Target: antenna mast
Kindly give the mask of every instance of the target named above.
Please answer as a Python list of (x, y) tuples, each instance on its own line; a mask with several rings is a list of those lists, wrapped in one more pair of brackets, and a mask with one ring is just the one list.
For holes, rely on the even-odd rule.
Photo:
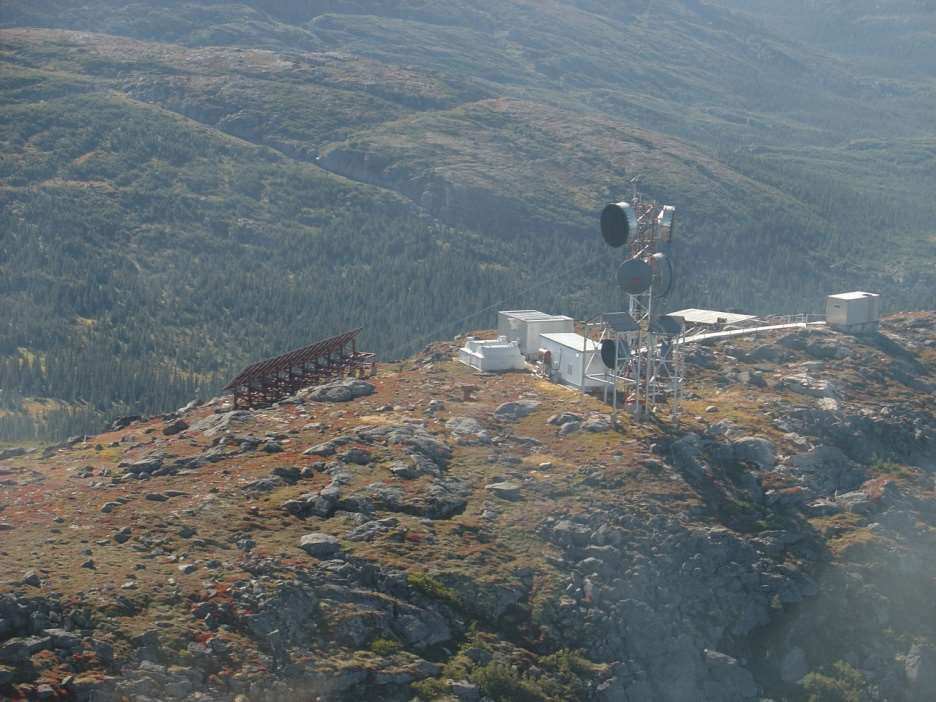
[(684, 378), (684, 367), (681, 350), (685, 326), (681, 318), (660, 314), (661, 303), (673, 288), (673, 268), (668, 254), (672, 238), (675, 208), (642, 197), (637, 190), (639, 175), (630, 180), (633, 189), (631, 201), (608, 204), (601, 213), (601, 232), (605, 243), (612, 248), (626, 248), (629, 257), (618, 268), (617, 283), (625, 294), (627, 313), (605, 313), (601, 337), (601, 369), (596, 358), (585, 372), (591, 378), (604, 381), (610, 388), (616, 421), (619, 388), (623, 391), (625, 404), (629, 405), (636, 419), (644, 419), (668, 399), (673, 419), (678, 417)]

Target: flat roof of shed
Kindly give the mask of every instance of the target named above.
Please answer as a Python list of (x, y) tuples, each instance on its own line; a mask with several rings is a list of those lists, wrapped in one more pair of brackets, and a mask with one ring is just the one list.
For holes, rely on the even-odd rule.
[(710, 310), (691, 308), (670, 313), (671, 316), (684, 318), (687, 324), (694, 324), (713, 325), (721, 323), (734, 324), (749, 320), (756, 319), (756, 316)]
[(880, 294), (857, 291), (851, 292), (829, 295), (828, 297), (833, 299), (844, 300), (862, 299), (869, 297), (879, 297)]
[(567, 316), (547, 314), (536, 310), (501, 310), (498, 314), (525, 321), (556, 321), (560, 320), (564, 321), (569, 320), (571, 322), (572, 318)]
[(598, 346), (594, 341), (585, 339), (585, 337), (575, 333), (568, 332), (566, 333), (545, 333), (539, 335), (542, 337), (566, 347), (581, 352), (583, 348), (583, 342), (586, 342), (585, 347), (587, 351), (593, 352), (598, 350)]

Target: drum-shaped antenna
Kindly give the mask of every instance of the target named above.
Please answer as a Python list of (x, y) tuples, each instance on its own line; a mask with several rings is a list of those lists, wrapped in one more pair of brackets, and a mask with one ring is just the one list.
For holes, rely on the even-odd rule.
[(651, 287), (653, 280), (653, 271), (650, 265), (643, 260), (638, 258), (628, 260), (621, 264), (618, 270), (618, 282), (625, 292), (632, 295), (636, 295), (645, 292)]
[(663, 298), (669, 294), (673, 286), (674, 270), (670, 259), (664, 253), (655, 253), (650, 258), (650, 264), (653, 271), (653, 292), (656, 297)]
[(616, 368), (616, 341), (613, 339), (604, 339), (601, 343), (600, 353), (602, 361), (606, 367), (612, 370)]
[(620, 247), (626, 244), (632, 234), (636, 234), (638, 226), (636, 213), (629, 202), (620, 202), (607, 205), (602, 211), (600, 220), (602, 237), (607, 245), (614, 248)]

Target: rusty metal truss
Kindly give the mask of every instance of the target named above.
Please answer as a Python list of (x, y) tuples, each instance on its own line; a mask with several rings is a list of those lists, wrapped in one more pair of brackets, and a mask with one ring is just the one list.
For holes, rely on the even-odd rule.
[(361, 377), (372, 375), (376, 367), (374, 353), (357, 352), (356, 338), (361, 328), (345, 333), (249, 366), (223, 389), (234, 394), (234, 409), (242, 407), (249, 408), (268, 406), (306, 387), (346, 376)]

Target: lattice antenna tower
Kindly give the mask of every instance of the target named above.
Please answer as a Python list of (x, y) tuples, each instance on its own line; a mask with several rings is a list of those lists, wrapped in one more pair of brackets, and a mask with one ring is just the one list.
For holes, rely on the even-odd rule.
[(626, 403), (637, 418), (643, 418), (665, 399), (669, 400), (672, 416), (678, 416), (684, 378), (681, 348), (684, 325), (680, 319), (659, 314), (660, 303), (672, 290), (674, 279), (670, 254), (674, 223), (675, 208), (641, 196), (637, 190), (635, 177), (631, 182), (633, 189), (631, 201), (606, 205), (601, 215), (601, 230), (604, 241), (610, 247), (625, 250), (629, 256), (619, 265), (617, 282), (625, 296), (627, 312), (603, 314), (601, 341), (603, 370), (594, 370), (595, 361), (590, 362), (586, 374), (593, 378), (601, 377), (610, 382), (616, 416), (619, 388), (623, 390)]

